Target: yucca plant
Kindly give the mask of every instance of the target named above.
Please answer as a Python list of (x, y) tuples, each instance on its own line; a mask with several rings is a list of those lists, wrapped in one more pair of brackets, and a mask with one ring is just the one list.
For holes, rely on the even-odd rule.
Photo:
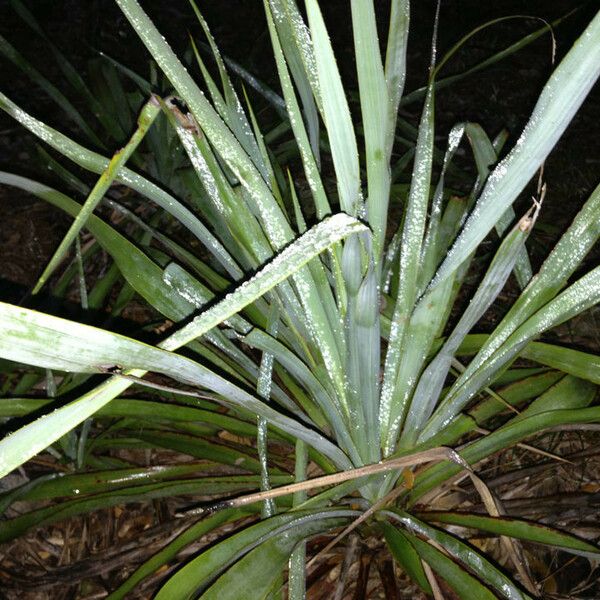
[[(302, 176), (289, 175), (266, 144), (249, 102), (242, 103), (200, 12), (193, 6), (215, 56), (220, 87), (194, 47), (209, 98), (201, 91), (136, 0), (116, 1), (174, 90), (170, 97), (152, 94), (141, 109), (132, 137), (110, 159), (83, 147), (29, 115), (0, 93), (0, 107), (63, 156), (99, 177), (82, 205), (52, 188), (16, 174), (0, 173), (0, 183), (29, 191), (74, 216), (74, 222), (32, 292), (40, 291), (85, 228), (115, 262), (109, 285), (98, 283), (102, 299), (121, 276), (126, 282), (119, 307), (135, 292), (167, 320), (156, 345), (23, 307), (0, 303), (1, 357), (44, 370), (49, 398), (6, 397), (0, 403), (3, 417), (37, 415), (0, 441), (0, 477), (55, 443), (67, 444), (69, 432), (84, 424), (75, 440), (77, 470), (59, 479), (39, 478), (0, 496), (4, 510), (16, 500), (67, 499), (0, 522), (0, 541), (12, 539), (32, 527), (124, 501), (179, 495), (212, 496), (220, 501), (181, 511), (184, 530), (108, 596), (122, 599), (145, 577), (173, 560), (181, 548), (229, 522), (238, 525), (164, 581), (156, 598), (264, 598), (305, 596), (306, 540), (322, 533), (358, 531), (383, 538), (396, 562), (424, 593), (443, 598), (442, 579), (460, 598), (528, 598), (540, 594), (519, 545), (521, 539), (597, 559), (600, 551), (593, 543), (541, 524), (505, 516), (501, 502), (475, 473), (481, 461), (545, 429), (600, 421), (600, 408), (592, 406), (600, 373), (597, 356), (538, 341), (539, 336), (599, 302), (600, 268), (571, 280), (600, 234), (600, 187), (596, 189), (534, 276), (525, 245), (543, 203), (543, 184), (526, 214), (516, 217), (512, 205), (542, 165), (600, 74), (600, 13), (595, 17), (550, 77), (519, 140), (501, 160), (503, 137), (491, 141), (478, 125), (465, 122), (452, 128), (434, 180), (434, 95), (439, 71), (453, 51), (436, 63), (435, 42), (415, 148), (397, 161), (394, 152), (398, 109), (403, 100), (409, 20), (409, 0), (392, 0), (385, 56), (381, 53), (373, 1), (352, 0), (351, 10), (362, 136), (358, 138), (318, 0), (305, 0), (306, 23), (294, 0), (265, 0), (265, 11), (288, 121), (300, 156)], [(141, 173), (144, 158), (135, 151), (159, 118), (168, 120), (192, 166), (182, 174), (188, 205)], [(136, 217), (137, 233), (128, 237), (92, 213), (114, 184), (127, 186), (162, 209), (149, 225)], [(102, 450), (134, 446), (172, 449), (203, 461), (141, 468), (102, 454)], [(447, 195), (445, 178), (462, 138), (469, 141), (479, 173), (469, 194)], [(453, 310), (479, 246), (495, 227), (501, 241), (459, 319)], [(455, 532), (467, 529), (498, 536), (511, 554), (515, 580)], [(523, 291), (501, 321), (489, 334), (471, 334), (513, 273)], [(469, 476), (487, 512), (476, 514), (458, 511), (439, 500), (451, 483)], [(390, 231), (392, 180), (413, 161), (398, 231)], [(171, 237), (174, 220), (203, 246), (203, 258)], [(294, 447), (294, 475), (268, 446), (274, 442)], [(216, 443), (216, 432), (255, 439), (256, 457), (246, 445)], [(327, 190), (321, 152), (330, 154), (336, 190)], [(130, 387), (147, 392), (142, 398), (125, 395)], [(90, 439), (92, 417), (99, 419), (98, 434)], [(309, 192), (298, 198), (299, 182), (306, 182)], [(307, 464), (321, 472), (307, 479)], [(17, 388), (22, 395), (30, 388), (22, 380)], [(125, 166), (134, 157), (140, 170)], [(519, 358), (537, 364), (525, 369)], [(219, 473), (219, 464), (236, 472)]]

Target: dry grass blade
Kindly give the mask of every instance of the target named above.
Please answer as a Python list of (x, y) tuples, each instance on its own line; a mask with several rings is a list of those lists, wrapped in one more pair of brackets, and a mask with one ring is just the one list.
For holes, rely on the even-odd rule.
[(359, 517), (355, 520), (313, 557), (311, 559), (307, 564), (306, 568), (310, 567), (317, 561), (319, 557), (327, 553), (343, 539), (378, 511), (383, 508), (394, 500), (404, 491), (403, 486), (399, 486), (393, 490), (374, 504)]
[(208, 513), (226, 508), (243, 506), (266, 500), (313, 489), (342, 483), (351, 480), (401, 469), (407, 467), (435, 461), (448, 460), (454, 462), (470, 472), (470, 467), (453, 449), (444, 447), (438, 447), (407, 456), (385, 460), (379, 463), (318, 477), (276, 488), (267, 491), (250, 494), (226, 501), (217, 503), (210, 506), (194, 508), (182, 512), (178, 516), (185, 516)]
[(447, 600), (444, 595), (440, 587), (433, 571), (426, 561), (422, 560), (422, 564), (428, 581), (431, 587), (434, 598), (434, 600)]
[[(533, 580), (522, 550), (521, 544), (515, 540), (505, 536), (500, 536), (501, 544), (505, 547), (527, 590), (535, 596), (538, 596), (538, 590), (536, 585)], [(469, 475), (475, 488), (480, 496), (485, 507), (490, 516), (498, 517), (504, 514), (500, 501), (495, 497), (487, 485), (476, 475), (469, 470)]]

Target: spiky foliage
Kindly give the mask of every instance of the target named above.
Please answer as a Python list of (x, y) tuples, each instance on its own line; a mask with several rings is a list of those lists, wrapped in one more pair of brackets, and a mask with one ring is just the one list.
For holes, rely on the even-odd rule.
[[(103, 298), (120, 276), (126, 281), (118, 307), (135, 292), (174, 326), (155, 346), (108, 331), (9, 304), (0, 304), (0, 356), (48, 370), (50, 382), (59, 374), (58, 399), (3, 398), (0, 409), (5, 417), (44, 412), (0, 441), (0, 476), (54, 444), (83, 422), (76, 462), (82, 468), (100, 445), (86, 447), (90, 420), (121, 419), (108, 430), (106, 447), (118, 447), (123, 439), (179, 450), (214, 463), (242, 469), (247, 474), (180, 479), (199, 470), (198, 464), (152, 468), (158, 483), (138, 483), (151, 471), (124, 465), (114, 471), (74, 474), (60, 481), (40, 481), (3, 497), (4, 502), (84, 493), (80, 496), (0, 523), (0, 539), (11, 539), (30, 527), (124, 500), (189, 493), (217, 495), (262, 488), (262, 493), (224, 503), (217, 514), (206, 516), (141, 567), (109, 597), (123, 598), (142, 578), (173, 558), (182, 546), (225, 523), (251, 514), (263, 517), (203, 552), (163, 584), (157, 598), (263, 598), (279, 592), (289, 562), (289, 596), (304, 597), (304, 541), (320, 532), (366, 522), (384, 538), (398, 563), (426, 593), (438, 594), (437, 575), (463, 598), (526, 598), (537, 591), (512, 541), (518, 585), (488, 560), (439, 524), (450, 523), (598, 557), (596, 546), (559, 531), (502, 516), (502, 507), (472, 470), (480, 461), (548, 427), (600, 421), (600, 409), (591, 406), (600, 377), (597, 357), (536, 341), (543, 333), (596, 304), (600, 296), (600, 268), (570, 281), (600, 233), (600, 188), (596, 189), (534, 276), (525, 246), (540, 209), (540, 199), (518, 219), (511, 206), (541, 166), (600, 74), (600, 15), (596, 16), (550, 77), (519, 140), (501, 160), (501, 140), (493, 144), (478, 125), (463, 122), (452, 129), (438, 169), (434, 169), (434, 97), (438, 68), (434, 51), (414, 150), (397, 163), (392, 160), (399, 105), (403, 102), (409, 17), (408, 0), (392, 0), (385, 56), (381, 54), (373, 0), (351, 2), (362, 137), (358, 137), (318, 0), (306, 0), (306, 24), (294, 0), (265, 0), (265, 12), (284, 99), (262, 88), (290, 124), (310, 196), (299, 201), (295, 183), (268, 148), (249, 105), (245, 109), (204, 20), (194, 5), (216, 61), (221, 84), (215, 82), (194, 45), (208, 97), (204, 94), (135, 0), (116, 1), (173, 88), (173, 97), (149, 96), (128, 143), (109, 159), (83, 147), (24, 112), (2, 93), (0, 107), (66, 158), (100, 176), (82, 206), (57, 190), (14, 174), (0, 173), (0, 183), (30, 191), (76, 218), (34, 291), (39, 291), (84, 227), (115, 261), (110, 280), (94, 295)], [(109, 200), (138, 226), (139, 235), (127, 238), (92, 212), (115, 183), (127, 186), (162, 209), (149, 225)], [(415, 513), (439, 486), (468, 473), (490, 515), (476, 516), (446, 511)], [(495, 229), (502, 239), (460, 319), (449, 318), (479, 244)], [(444, 180), (463, 138), (470, 143), (479, 173), (467, 198), (447, 197)], [(161, 181), (183, 193), (187, 203), (150, 181), (136, 146), (159, 128), (169, 151), (154, 173), (170, 174)], [(470, 334), (514, 271), (522, 292), (495, 330), (486, 335)], [(400, 228), (389, 232), (389, 203), (393, 180), (413, 160)], [(277, 489), (291, 477), (269, 461), (269, 439), (296, 444), (295, 486)], [(259, 461), (241, 449), (225, 449), (204, 438), (218, 430), (257, 438)], [(210, 258), (204, 260), (171, 238), (164, 216), (174, 219), (203, 245)], [(326, 140), (331, 157), (336, 191), (326, 191), (319, 157)], [(508, 405), (525, 409), (482, 438), (477, 436)], [(188, 385), (187, 393), (143, 378), (150, 371)], [(307, 455), (329, 476), (305, 484)], [(156, 394), (155, 399), (137, 400), (122, 396), (133, 384)], [(520, 357), (536, 362), (541, 369), (521, 369), (513, 363)], [(82, 387), (93, 373), (108, 376), (100, 385)], [(332, 489), (306, 499), (306, 490), (334, 484)], [(351, 510), (338, 502), (352, 493), (356, 504)], [(410, 466), (435, 462), (411, 476)], [(135, 158), (136, 171), (124, 165)]]

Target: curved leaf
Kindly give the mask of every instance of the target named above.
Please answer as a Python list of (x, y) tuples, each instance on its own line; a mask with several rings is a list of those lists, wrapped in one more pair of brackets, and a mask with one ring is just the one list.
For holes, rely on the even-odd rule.
[[(484, 582), (509, 600), (531, 600), (529, 595), (524, 593), (505, 575), (483, 556), (465, 543), (444, 531), (435, 528), (421, 521), (410, 514), (402, 511), (385, 513), (389, 515), (394, 514), (394, 518), (415, 533), (422, 535), (442, 546), (450, 555), (464, 564)], [(437, 571), (437, 564), (429, 564), (433, 569)], [(453, 582), (447, 580), (452, 588)]]
[[(201, 241), (228, 272), (235, 278), (241, 277), (242, 273), (235, 262), (219, 242), (191, 211), (175, 198), (142, 176), (123, 166), (117, 176), (117, 181), (130, 187), (155, 202), (174, 217)], [(95, 173), (100, 174), (106, 169), (109, 163), (108, 159), (94, 152), (87, 149), (26, 113), (0, 92), (0, 109), (4, 110), (43, 141), (80, 166)]]
[[(579, 424), (600, 422), (600, 407), (591, 407), (574, 410), (556, 410), (544, 412), (518, 421), (514, 423), (510, 422), (493, 432), (461, 449), (461, 457), (472, 465), (496, 452), (507, 448), (534, 434), (538, 434), (552, 427), (569, 424)], [(425, 493), (460, 472), (460, 467), (447, 463), (430, 467), (418, 475), (414, 487), (409, 494), (409, 505), (413, 504)], [(594, 389), (591, 394), (596, 394)], [(434, 441), (433, 437), (430, 442)]]
[[(239, 570), (233, 567), (232, 576), (219, 580), (206, 597), (214, 598), (217, 591), (226, 593), (224, 584), (230, 582), (239, 595), (241, 586), (244, 591), (240, 596), (226, 596), (227, 598), (254, 597), (245, 594), (252, 594), (253, 590), (248, 584), (249, 579), (262, 590), (260, 578), (264, 569), (271, 569), (271, 564), (260, 562), (260, 569), (254, 560), (239, 561), (241, 557), (266, 542), (271, 541), (265, 548), (266, 553), (276, 566), (275, 571), (280, 572), (279, 565), (283, 554), (287, 554), (283, 560), (284, 565), (295, 544), (318, 531), (324, 531), (342, 524), (359, 513), (347, 509), (327, 512), (296, 512), (277, 515), (249, 527), (205, 551), (178, 571), (158, 592), (155, 600), (186, 600), (194, 597), (213, 582), (234, 563), (241, 566)], [(283, 548), (278, 548), (276, 539), (282, 535)], [(294, 544), (288, 545), (286, 540), (293, 540)]]
[(417, 583), (422, 590), (429, 594), (433, 593), (424, 571), (419, 556), (404, 533), (386, 521), (381, 523), (386, 542), (395, 559), (401, 567), (411, 579)]
[(457, 269), (476, 248), (523, 189), (546, 158), (570, 122), (600, 74), (600, 15), (599, 11), (555, 70), (541, 93), (530, 119), (517, 143), (505, 159), (500, 162), (489, 177), (475, 208), (466, 223), (460, 235), (440, 267), (431, 285), (435, 286)]
[(244, 510), (234, 509), (228, 509), (209, 516), (191, 525), (152, 557), (139, 566), (117, 589), (107, 596), (107, 600), (123, 600), (140, 581), (154, 573), (161, 567), (174, 559), (180, 551), (190, 544), (200, 539), (208, 533), (226, 523), (239, 519), (245, 515)]
[(421, 558), (429, 565), (431, 569), (443, 579), (456, 593), (461, 600), (470, 600), (474, 598), (478, 600), (496, 600), (496, 595), (494, 594), (474, 577), (463, 567), (454, 561), (442, 552), (438, 550), (428, 543), (413, 535), (407, 533), (406, 536)]
[(22, 535), (33, 527), (39, 527), (60, 521), (80, 514), (113, 506), (126, 504), (132, 502), (149, 501), (153, 499), (184, 495), (210, 495), (236, 492), (250, 488), (257, 487), (258, 483), (248, 483), (231, 481), (226, 478), (221, 481), (217, 478), (201, 478), (160, 482), (124, 488), (68, 500), (39, 509), (27, 512), (11, 519), (0, 520), (0, 543), (6, 542)]
[(600, 548), (594, 545), (579, 539), (571, 535), (541, 524), (505, 516), (500, 517), (456, 512), (449, 512), (427, 511), (419, 515), (422, 519), (442, 523), (481, 530), (498, 535), (502, 535), (551, 546), (569, 552), (597, 560), (600, 558)]

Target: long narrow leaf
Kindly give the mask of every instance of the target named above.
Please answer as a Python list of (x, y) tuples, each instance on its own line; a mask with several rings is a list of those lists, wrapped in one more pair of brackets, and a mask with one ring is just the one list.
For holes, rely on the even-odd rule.
[(454, 329), (435, 358), (424, 371), (414, 395), (405, 425), (404, 437), (407, 443), (414, 443), (424, 423), (432, 413), (451, 365), (452, 358), (466, 335), (482, 316), (501, 291), (511, 272), (534, 222), (529, 212), (511, 232), (498, 250), (476, 293)]
[[(286, 533), (294, 539), (290, 552), (297, 541), (317, 531), (338, 525), (348, 518), (354, 516), (356, 511), (340, 511), (305, 513), (289, 513), (276, 516), (249, 527), (206, 551), (185, 566), (161, 588), (156, 596), (156, 600), (169, 600), (173, 598), (180, 600), (196, 597), (200, 593), (236, 560), (266, 541)], [(235, 580), (229, 582), (238, 595), (232, 598), (238, 598), (252, 592), (248, 585), (248, 577), (261, 577), (262, 571), (252, 562), (236, 562), (245, 573), (240, 577), (234, 566)], [(279, 567), (280, 558), (275, 555), (269, 560), (276, 560), (276, 568), (282, 568), (287, 560), (287, 555)], [(227, 591), (220, 583), (214, 591), (219, 590), (221, 599)], [(210, 593), (205, 597), (214, 598), (216, 594)], [(262, 589), (260, 582), (256, 582), (258, 589)], [(267, 552), (272, 551), (269, 544)]]
[[(395, 518), (413, 532), (425, 536), (433, 541), (438, 543), (456, 559), (460, 561), (476, 574), (479, 578), (498, 592), (501, 596), (510, 600), (530, 600), (530, 596), (518, 589), (514, 583), (488, 560), (463, 542), (443, 531), (435, 528), (407, 513), (402, 511), (395, 511)], [(435, 569), (436, 564), (430, 565)], [(452, 581), (447, 582), (452, 586)]]
[(104, 195), (108, 190), (120, 169), (134, 152), (148, 130), (152, 125), (159, 112), (159, 106), (155, 100), (151, 99), (144, 106), (138, 118), (138, 127), (126, 145), (113, 156), (106, 169), (102, 174), (86, 200), (80, 211), (61, 242), (44, 270), (32, 292), (34, 294), (38, 292), (58, 265), (88, 219), (102, 199)]
[[(120, 170), (116, 180), (130, 187), (152, 200), (175, 217), (211, 250), (216, 259), (221, 263), (226, 270), (230, 270), (239, 277), (239, 268), (220, 243), (194, 215), (175, 198), (142, 176), (125, 167)], [(96, 173), (100, 174), (107, 168), (109, 163), (108, 159), (79, 145), (67, 137), (36, 119), (21, 109), (0, 92), (0, 108), (5, 111), (42, 140), (71, 160), (84, 168)]]
[[(229, 401), (236, 397), (251, 410), (263, 416), (273, 424), (285, 422), (288, 432), (312, 444), (318, 439), (327, 446), (335, 462), (348, 465), (347, 460), (341, 451), (318, 435), (302, 427), (298, 430), (294, 421), (283, 416), (233, 385), (192, 361), (107, 332), (3, 304), (2, 315), (7, 332), (12, 331), (20, 345), (11, 344), (12, 337), (7, 333), (3, 338), (2, 355), (18, 361), (38, 364), (45, 367), (84, 372), (105, 372), (116, 366), (138, 368), (129, 374), (140, 377), (146, 370), (157, 370), (185, 380), (183, 364), (196, 374), (188, 373), (190, 383), (202, 385), (223, 395)], [(174, 350), (198, 337), (235, 313), (283, 280), (321, 251), (350, 233), (363, 230), (364, 226), (342, 213), (331, 218), (309, 231), (252, 279), (241, 286), (237, 293), (228, 297), (167, 339), (161, 346), (168, 350)], [(116, 378), (109, 380), (71, 404), (26, 426), (0, 442), (2, 461), (0, 473), (7, 473), (44, 448), (101, 407), (132, 384), (129, 380)], [(56, 340), (58, 334), (62, 334), (67, 349), (63, 352)], [(97, 340), (98, 346), (89, 346), (90, 336)], [(76, 344), (82, 349), (81, 353), (73, 351)], [(57, 352), (48, 352), (49, 345)]]
[(482, 386), (490, 382), (494, 373), (496, 373), (522, 350), (528, 342), (550, 328), (559, 325), (573, 316), (600, 302), (600, 266), (592, 271), (573, 284), (524, 323), (474, 375), (447, 395), (433, 415), (420, 437), (423, 441), (448, 424)]
[(373, 232), (373, 250), (375, 262), (379, 263), (383, 249), (387, 220), (391, 177), (389, 163), (391, 148), (387, 146), (389, 122), (391, 112), (390, 103), (380, 52), (373, 0), (357, 0), (351, 3), (353, 31), (364, 137), (368, 187), (367, 194), (367, 212), (369, 223)]
[(553, 528), (540, 524), (504, 516), (496, 517), (456, 512), (438, 512), (433, 511), (420, 514), (421, 518), (441, 523), (476, 529), (487, 532), (511, 537), (563, 549), (569, 552), (596, 559), (600, 556), (600, 549), (596, 546)]
[(600, 74), (600, 13), (598, 13), (553, 73), (541, 94), (530, 119), (517, 143), (505, 159), (500, 162), (491, 174), (474, 210), (457, 240), (437, 273), (432, 285), (436, 285), (458, 268), (463, 261), (471, 254), (522, 190), (546, 158), (570, 122)]
[(398, 415), (398, 410), (393, 408), (394, 400), (408, 321), (413, 310), (417, 292), (418, 270), (425, 228), (431, 175), (434, 127), (433, 122), (433, 90), (431, 86), (424, 105), (420, 124), (408, 202), (405, 213), (400, 247), (398, 291), (392, 321), (387, 352), (385, 358), (380, 410), (381, 438), (386, 452), (391, 452), (394, 436), (389, 434), (392, 428), (397, 432), (402, 424), (394, 420), (393, 411)]
[(420, 556), (431, 568), (434, 572), (440, 576), (456, 593), (461, 600), (465, 600), (475, 597), (479, 600), (495, 600), (496, 596), (485, 586), (477, 579), (470, 574), (466, 568), (458, 564), (438, 549), (414, 535), (410, 534), (405, 534), (409, 538), (410, 542)]
[(329, 38), (318, 3), (314, 0), (307, 0), (306, 6), (313, 43), (324, 117), (330, 143), (337, 181), (341, 209), (354, 216), (358, 215), (362, 205), (362, 200), (357, 145), (347, 101)]

